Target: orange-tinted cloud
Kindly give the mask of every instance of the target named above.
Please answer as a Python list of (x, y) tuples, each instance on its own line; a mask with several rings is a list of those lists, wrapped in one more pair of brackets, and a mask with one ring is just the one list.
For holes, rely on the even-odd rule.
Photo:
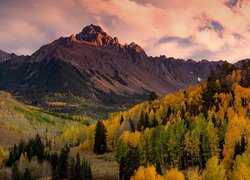
[(163, 54), (170, 56), (184, 58), (204, 59), (205, 58), (211, 60), (226, 59), (232, 62), (244, 58), (250, 57), (250, 44), (248, 43), (250, 39), (250, 4), (248, 0), (191, 0), (187, 1), (179, 0), (169, 0), (165, 1), (159, 0), (56, 0), (52, 1), (48, 0), (2, 0), (0, 3), (0, 49), (15, 52), (20, 54), (25, 53), (29, 54), (37, 49), (42, 45), (51, 41), (61, 36), (67, 36), (78, 33), (83, 27), (92, 23), (100, 25), (112, 36), (117, 36), (122, 43), (129, 43), (134, 41), (142, 46), (148, 54), (153, 56)]

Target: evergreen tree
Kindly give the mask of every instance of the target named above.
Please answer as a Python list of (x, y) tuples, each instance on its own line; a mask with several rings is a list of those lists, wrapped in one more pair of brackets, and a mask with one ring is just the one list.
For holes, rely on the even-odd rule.
[(131, 148), (130, 146), (127, 154), (125, 158), (125, 162), (124, 175), (124, 180), (129, 180), (130, 178), (139, 167), (140, 165), (140, 152), (138, 147), (131, 146)]
[(142, 109), (139, 114), (139, 118), (137, 128), (138, 131), (142, 131), (144, 128), (144, 115)]
[(56, 177), (59, 179), (67, 178), (68, 163), (68, 159), (69, 149), (67, 146), (62, 149), (60, 154), (58, 160), (56, 171)]
[(155, 92), (151, 92), (149, 95), (149, 101), (153, 101), (157, 99), (158, 97), (156, 93)]
[(15, 143), (13, 150), (13, 157), (14, 161), (20, 160), (18, 158), (18, 149), (16, 144)]
[(165, 126), (172, 112), (172, 110), (170, 106), (169, 106), (167, 111), (166, 116), (167, 117), (163, 118), (162, 125), (164, 125)]
[(89, 163), (85, 160), (83, 160), (81, 166), (80, 165), (81, 172), (80, 170), (80, 175), (79, 179), (82, 180), (91, 180), (92, 178), (92, 173), (90, 163)]
[(14, 162), (14, 166), (13, 166), (11, 175), (13, 180), (21, 180), (21, 176), (18, 170), (17, 164), (15, 163)]
[(32, 180), (33, 179), (30, 172), (28, 168), (26, 168), (24, 174), (24, 180)]
[(143, 124), (144, 129), (149, 128), (150, 128), (150, 124), (148, 114), (146, 111), (144, 118), (144, 126)]
[(71, 158), (70, 167), (70, 175), (69, 179), (72, 180), (77, 180), (78, 178), (77, 179), (76, 165), (75, 160), (72, 156)]
[(88, 165), (88, 174), (87, 172), (89, 180), (92, 180), (92, 172), (90, 162)]
[(97, 126), (96, 124), (95, 134), (94, 151), (94, 153), (98, 154), (102, 154), (106, 152), (107, 145), (106, 134), (106, 129), (102, 121), (98, 121)]
[(19, 142), (18, 147), (18, 159), (20, 159), (22, 153), (24, 153), (25, 143), (21, 138), (20, 144)]
[(34, 142), (34, 146), (33, 146), (35, 150), (34, 155), (36, 155), (40, 163), (41, 162), (42, 162), (44, 158), (44, 150), (45, 148), (43, 143), (39, 135), (40, 134), (37, 134)]
[(135, 129), (134, 124), (131, 119), (130, 117), (129, 119), (129, 123), (131, 128), (131, 132), (135, 132)]
[(124, 180), (125, 170), (125, 162), (123, 157), (122, 157), (120, 162), (119, 171), (119, 178), (120, 180)]
[(163, 174), (161, 169), (161, 165), (159, 161), (157, 161), (156, 164), (156, 172), (161, 175)]
[(75, 172), (76, 170), (76, 179), (80, 179), (81, 173), (81, 166), (80, 157), (79, 153), (77, 153), (76, 162), (75, 170), (76, 168)]
[(5, 164), (7, 167), (11, 167), (14, 162), (15, 162), (14, 157), (12, 149), (9, 154), (9, 156)]
[(159, 124), (156, 118), (155, 119), (155, 115), (152, 122), (152, 127), (154, 128), (159, 125)]
[(52, 167), (52, 171), (55, 171), (56, 169), (58, 159), (58, 155), (56, 151), (55, 153), (52, 154), (50, 158), (50, 162)]

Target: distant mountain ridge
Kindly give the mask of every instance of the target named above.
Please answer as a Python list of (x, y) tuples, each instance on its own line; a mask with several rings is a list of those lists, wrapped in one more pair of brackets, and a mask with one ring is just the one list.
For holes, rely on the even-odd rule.
[(13, 54), (10, 54), (1, 50), (0, 51), (0, 63), (6, 61), (11, 60), (11, 59), (16, 57), (16, 55), (12, 53)]
[(211, 71), (215, 69), (217, 65), (223, 63), (223, 61), (215, 62), (210, 62), (205, 60), (198, 62), (191, 60), (185, 61), (180, 59), (168, 58), (164, 56), (156, 57), (149, 57), (141, 47), (133, 42), (128, 45), (123, 45), (119, 43), (118, 38), (113, 38), (106, 33), (100, 26), (91, 25), (86, 27), (78, 34), (67, 37), (62, 37), (49, 44), (43, 46), (31, 56), (16, 57), (11, 60), (0, 63), (0, 88), (16, 94), (28, 97), (34, 95), (45, 96), (45, 94), (58, 92), (67, 93), (82, 97), (106, 104), (115, 104), (134, 103), (146, 98), (149, 92), (154, 91), (160, 96), (197, 83), (206, 80)]

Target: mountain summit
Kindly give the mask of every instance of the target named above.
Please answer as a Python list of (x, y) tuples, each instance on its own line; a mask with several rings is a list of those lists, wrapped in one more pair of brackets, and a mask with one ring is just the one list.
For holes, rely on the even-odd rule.
[(90, 25), (85, 27), (80, 33), (76, 35), (76, 39), (80, 41), (85, 41), (94, 43), (98, 45), (119, 45), (119, 42), (117, 38), (113, 38), (110, 36), (105, 32), (103, 30), (100, 26), (97, 26), (92, 24)]

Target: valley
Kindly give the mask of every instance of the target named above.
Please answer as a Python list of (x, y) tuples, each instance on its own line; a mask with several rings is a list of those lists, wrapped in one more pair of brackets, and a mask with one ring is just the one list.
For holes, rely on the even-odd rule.
[(111, 37), (100, 27), (92, 24), (82, 29), (80, 33), (67, 37), (62, 37), (42, 47), (30, 56), (19, 56), (0, 51), (0, 179), (28, 180), (37, 179), (108, 179), (137, 180), (146, 179), (166, 180), (201, 179), (209, 180), (220, 179), (246, 179), (250, 178), (249, 146), (250, 88), (250, 64), (248, 59), (232, 64), (225, 61), (200, 61), (176, 59), (164, 56), (154, 57), (150, 56), (136, 43), (120, 44), (117, 37)]

